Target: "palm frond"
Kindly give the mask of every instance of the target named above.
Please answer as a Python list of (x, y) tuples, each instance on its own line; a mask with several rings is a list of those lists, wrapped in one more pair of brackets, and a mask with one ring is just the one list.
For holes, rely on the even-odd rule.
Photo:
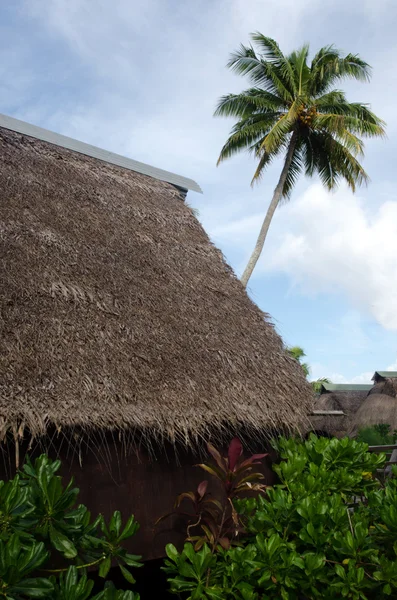
[(251, 36), (252, 41), (254, 42), (260, 51), (263, 58), (267, 61), (274, 63), (277, 67), (286, 87), (287, 87), (291, 95), (298, 93), (296, 74), (290, 61), (285, 57), (276, 41), (269, 37), (265, 36), (259, 32), (254, 32)]
[(288, 57), (288, 63), (292, 65), (294, 70), (297, 84), (296, 89), (296, 95), (303, 95), (304, 91), (306, 90), (306, 86), (310, 78), (310, 70), (307, 64), (307, 61), (309, 49), (309, 45), (305, 45), (297, 51), (291, 53)]
[(252, 47), (241, 45), (238, 51), (234, 52), (231, 56), (227, 64), (228, 67), (238, 75), (247, 76), (255, 85), (259, 85), (268, 91), (278, 96), (277, 89), (271, 80), (269, 80), (264, 64), (256, 54)]
[(286, 108), (286, 102), (274, 94), (258, 88), (252, 88), (237, 94), (229, 94), (221, 97), (215, 111), (214, 116), (237, 117), (243, 117), (257, 111), (280, 111)]
[(340, 133), (338, 133), (336, 137), (342, 144), (346, 148), (356, 157), (364, 157), (364, 142), (357, 136), (347, 129), (343, 129)]
[(330, 190), (336, 188), (339, 183), (340, 179), (344, 179), (354, 192), (357, 186), (367, 183), (369, 179), (365, 171), (356, 158), (344, 144), (327, 132), (314, 132), (313, 130), (307, 138), (302, 140), (304, 147), (303, 159), (305, 166), (306, 175), (311, 176), (317, 171), (323, 184)]
[(286, 61), (286, 58), (282, 52), (277, 42), (273, 39), (269, 37), (264, 35), (258, 31), (251, 33), (250, 37), (252, 40), (260, 50), (262, 56), (267, 60), (278, 63)]
[(288, 112), (283, 114), (274, 124), (271, 130), (267, 134), (263, 142), (263, 150), (271, 154), (275, 150), (276, 146), (284, 141), (286, 136), (291, 132), (295, 125), (299, 112), (299, 110), (302, 106), (304, 101), (299, 95), (290, 107)]
[(347, 78), (351, 78), (360, 81), (367, 82), (371, 79), (372, 69), (370, 65), (359, 57), (359, 55), (348, 54), (344, 57), (339, 59), (334, 68), (335, 70), (335, 74), (338, 79)]
[(271, 61), (267, 61), (256, 55), (253, 48), (241, 45), (240, 49), (236, 52), (232, 54), (227, 66), (239, 75), (248, 76), (254, 85), (262, 87), (265, 90), (275, 95), (280, 97), (285, 101), (293, 101), (293, 94), (289, 88), (288, 83), (284, 79), (282, 70), (278, 64)]
[(292, 157), (291, 163), (288, 169), (286, 179), (283, 188), (282, 194), (284, 199), (289, 199), (291, 195), (293, 189), (299, 177), (302, 173), (304, 167), (304, 163), (302, 155), (302, 150), (301, 141), (299, 140), (295, 147)]
[(267, 133), (263, 140), (261, 148), (264, 152), (270, 153), (274, 152), (278, 146), (284, 144), (287, 136), (291, 133), (294, 122), (288, 119), (288, 113), (282, 115), (274, 124), (273, 126)]
[(281, 146), (276, 152), (272, 153), (268, 153), (260, 149), (260, 144), (255, 144), (251, 148), (259, 158), (258, 164), (253, 177), (251, 181), (251, 187), (260, 180), (265, 170), (270, 164), (275, 157), (281, 152), (282, 148)]
[(328, 45), (320, 49), (313, 58), (310, 69), (311, 73), (311, 79), (309, 91), (312, 96), (316, 96), (325, 92), (328, 86), (328, 71), (329, 65), (338, 61), (340, 57), (340, 52), (336, 49), (334, 45)]
[(337, 131), (337, 127), (347, 129), (352, 133), (367, 137), (385, 137), (385, 123), (369, 110), (365, 105), (357, 104), (342, 103), (333, 107), (328, 107), (335, 109), (331, 112), (319, 112), (314, 119), (314, 126), (320, 129), (325, 128), (331, 131)]
[(334, 89), (320, 96), (315, 98), (314, 103), (317, 108), (333, 106), (340, 104), (347, 104), (346, 96), (344, 92), (341, 90)]
[(324, 93), (337, 81), (342, 79), (351, 78), (361, 81), (369, 81), (371, 74), (371, 67), (357, 55), (349, 54), (342, 58), (339, 51), (333, 46), (326, 46), (319, 51), (313, 59), (311, 66), (311, 79), (309, 88), (311, 96), (317, 96)]
[(257, 114), (238, 121), (231, 130), (231, 134), (222, 148), (218, 159), (217, 164), (229, 158), (242, 150), (246, 150), (250, 151), (251, 146), (256, 144), (258, 141), (262, 142), (267, 133), (271, 128), (278, 117), (279, 113), (270, 113), (266, 114)]

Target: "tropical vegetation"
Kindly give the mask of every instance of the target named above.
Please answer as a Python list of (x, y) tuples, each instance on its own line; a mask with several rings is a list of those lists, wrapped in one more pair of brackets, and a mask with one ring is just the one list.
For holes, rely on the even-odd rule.
[[(303, 349), (299, 346), (295, 346), (289, 347), (287, 349), (288, 354), (298, 362), (301, 366), (304, 373), (307, 378), (310, 376), (310, 367), (307, 362), (303, 362), (303, 360), (306, 355)], [(314, 391), (317, 393), (321, 391), (321, 388), (324, 383), (331, 383), (330, 379), (323, 377), (316, 380), (310, 381)]]
[[(212, 463), (202, 463), (197, 466), (210, 476), (217, 492), (216, 497), (211, 492), (211, 486), (208, 479), (203, 480), (194, 491), (183, 492), (176, 499), (174, 512), (169, 514), (176, 514), (186, 521), (186, 541), (194, 543), (194, 550), (198, 550), (206, 545), (214, 552), (219, 545), (225, 549), (230, 547), (243, 529), (235, 504), (238, 499), (251, 492), (264, 492), (267, 486), (263, 482), (264, 476), (258, 468), (262, 460), (269, 454), (254, 454), (247, 458), (243, 458), (243, 448), (239, 439), (234, 437), (228, 448), (227, 455), (223, 456), (211, 443), (207, 444), (207, 450), (212, 459)], [(158, 522), (171, 515), (166, 514)]]
[[(224, 454), (208, 443), (211, 460), (197, 465), (207, 476), (194, 492), (183, 492), (177, 497), (175, 511), (186, 522), (186, 543), (180, 550), (168, 543), (164, 567), (171, 593), (182, 599), (263, 600), (277, 598), (284, 600), (329, 600), (338, 597), (354, 600), (381, 600), (397, 596), (397, 467), (393, 476), (380, 481), (376, 476), (385, 464), (386, 455), (369, 453), (367, 444), (356, 440), (319, 438), (312, 434), (306, 441), (281, 438), (272, 441), (280, 460), (274, 467), (279, 482), (270, 488), (265, 482), (261, 465), (267, 454), (243, 455), (241, 442), (235, 437)], [(65, 488), (58, 473), (61, 464), (43, 455), (33, 463), (28, 459), (20, 472), (12, 480), (0, 482), (0, 598), (7, 600), (26, 600), (33, 597), (55, 600), (139, 600), (139, 595), (130, 589), (118, 591), (109, 579), (111, 565), (118, 565), (129, 589), (134, 583), (132, 569), (142, 566), (139, 556), (128, 554), (123, 544), (136, 533), (138, 526), (132, 515), (123, 525), (120, 513), (116, 511), (108, 522), (100, 515), (94, 520), (85, 506), (77, 504), (78, 492), (71, 481)], [(100, 591), (93, 592), (94, 582), (87, 571), (94, 566), (105, 583)]]
[(303, 349), (299, 346), (288, 347), (287, 350), (288, 354), (298, 362), (299, 362), (306, 377), (309, 377), (310, 373), (310, 368), (307, 362), (302, 362), (302, 360), (306, 355)]
[(363, 139), (385, 135), (384, 122), (372, 112), (366, 104), (348, 101), (344, 92), (337, 87), (343, 79), (369, 81), (371, 73), (370, 66), (357, 55), (351, 54), (344, 55), (334, 46), (323, 46), (309, 62), (309, 46), (305, 45), (287, 55), (283, 54), (276, 41), (258, 32), (250, 36), (254, 45), (242, 46), (229, 58), (228, 67), (238, 74), (248, 78), (252, 86), (238, 94), (228, 94), (220, 98), (214, 115), (238, 119), (220, 153), (218, 164), (243, 150), (252, 153), (258, 163), (251, 183), (259, 181), (266, 169), (276, 158), (283, 156), (283, 166), (255, 246), (241, 279), (242, 283), (246, 286), (259, 258), (275, 211), (282, 199), (288, 200), (299, 177), (303, 173), (310, 177), (317, 173), (326, 188), (332, 191), (343, 179), (354, 193), (356, 187), (368, 181), (368, 175), (359, 161), (364, 155)]
[(198, 550), (188, 541), (181, 552), (171, 545), (166, 546), (168, 558), (165, 567), (172, 590), (182, 598), (191, 599), (257, 600), (277, 598), (284, 600), (306, 600), (344, 598), (355, 600), (374, 600), (397, 597), (397, 481), (394, 476), (382, 484), (374, 475), (384, 464), (386, 456), (367, 453), (368, 445), (347, 438), (330, 440), (312, 435), (307, 441), (280, 439), (276, 445), (282, 461), (274, 467), (281, 482), (255, 498), (241, 499), (234, 504), (245, 525), (245, 536), (240, 536), (236, 545), (225, 548), (220, 544), (215, 551), (205, 544)]
[(386, 424), (379, 424), (373, 426), (367, 427), (360, 429), (356, 437), (357, 440), (364, 442), (371, 446), (381, 445), (392, 445), (396, 443), (397, 437), (397, 431), (391, 431), (390, 425)]
[(112, 565), (117, 565), (129, 585), (135, 581), (130, 569), (142, 566), (139, 556), (129, 554), (123, 546), (124, 542), (136, 533), (138, 526), (132, 515), (123, 525), (120, 512), (116, 511), (108, 523), (101, 515), (93, 519), (86, 506), (77, 503), (79, 490), (73, 486), (73, 480), (64, 488), (61, 477), (57, 473), (61, 465), (59, 460), (52, 461), (44, 454), (33, 463), (28, 459), (21, 472), (8, 482), (0, 481), (0, 598), (7, 600), (24, 600), (28, 598), (44, 598), (52, 600), (127, 600), (139, 600), (139, 596), (131, 591), (116, 590), (111, 582), (106, 582), (99, 594), (92, 595), (94, 581), (88, 577), (87, 568), (96, 566), (100, 577), (106, 578)]

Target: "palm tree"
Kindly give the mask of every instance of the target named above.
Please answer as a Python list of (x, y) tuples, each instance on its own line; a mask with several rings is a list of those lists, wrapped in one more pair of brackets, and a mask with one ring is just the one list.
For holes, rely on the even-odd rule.
[(293, 346), (295, 347), (291, 347), (287, 348), (287, 350), (288, 354), (298, 362), (301, 366), (305, 375), (305, 377), (308, 377), (310, 373), (310, 369), (308, 364), (307, 363), (303, 363), (302, 360), (306, 355), (304, 351), (301, 347), (297, 346)]
[[(306, 378), (308, 378), (310, 374), (310, 368), (307, 362), (302, 362), (302, 360), (306, 355), (303, 349), (297, 345), (293, 347), (287, 347), (287, 351), (289, 355), (297, 361), (301, 366)], [(325, 377), (315, 380), (310, 382), (314, 391), (317, 393), (321, 390), (323, 383), (332, 383), (329, 379)]]
[(310, 382), (315, 392), (318, 393), (320, 392), (323, 385), (323, 384), (327, 384), (332, 383), (328, 378), (324, 377)]
[(220, 153), (218, 164), (244, 149), (252, 153), (259, 160), (251, 183), (259, 180), (267, 167), (277, 156), (284, 155), (283, 167), (254, 249), (241, 279), (245, 287), (260, 256), (273, 215), (281, 199), (289, 199), (294, 185), (302, 172), (311, 177), (317, 172), (323, 184), (330, 190), (334, 189), (340, 180), (345, 180), (354, 193), (357, 186), (367, 182), (368, 176), (358, 160), (363, 154), (363, 137), (384, 136), (384, 123), (365, 104), (348, 102), (344, 92), (333, 87), (342, 79), (350, 78), (361, 81), (369, 81), (371, 68), (359, 56), (350, 54), (344, 56), (333, 46), (327, 46), (320, 49), (309, 64), (308, 57), (309, 49), (307, 45), (285, 56), (275, 41), (257, 32), (250, 37), (259, 50), (258, 55), (252, 46), (242, 46), (231, 57), (227, 66), (237, 73), (248, 77), (253, 86), (239, 94), (228, 94), (220, 99), (214, 116), (236, 117), (237, 121)]

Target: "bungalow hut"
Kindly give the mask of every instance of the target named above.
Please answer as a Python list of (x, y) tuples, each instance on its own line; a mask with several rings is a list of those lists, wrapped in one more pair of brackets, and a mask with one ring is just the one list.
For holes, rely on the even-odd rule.
[(376, 371), (372, 379), (374, 384), (365, 400), (362, 404), (354, 417), (354, 429), (357, 431), (362, 428), (380, 424), (388, 424), (391, 431), (397, 430), (397, 372), (393, 371)]
[(371, 393), (377, 393), (386, 394), (391, 396), (395, 396), (397, 391), (397, 371), (376, 371), (372, 379), (374, 383)]
[(372, 387), (370, 384), (366, 385), (362, 384), (341, 384), (323, 383), (319, 395), (315, 398), (311, 418), (311, 422), (314, 430), (319, 433), (338, 437), (342, 437), (348, 434), (352, 425), (352, 420), (356, 412), (364, 401)]
[[(81, 498), (93, 512), (111, 513), (115, 509), (134, 514), (141, 525), (136, 550), (148, 558), (162, 555), (165, 538), (154, 541), (153, 522), (169, 510), (177, 493), (192, 488), (203, 476), (192, 469), (203, 442), (209, 439), (221, 443), (235, 433), (249, 440), (260, 440), (269, 430), (298, 429), (305, 424), (311, 401), (311, 390), (298, 363), (289, 356), (269, 319), (251, 300), (184, 200), (188, 190), (201, 191), (198, 185), (191, 180), (128, 159), (4, 116), (0, 116), (1, 274), (0, 432), (3, 442), (15, 441), (17, 462), (29, 448), (32, 453), (43, 448), (63, 458), (65, 473), (72, 473), (81, 489)], [(15, 466), (3, 443), (4, 465), (10, 475)]]

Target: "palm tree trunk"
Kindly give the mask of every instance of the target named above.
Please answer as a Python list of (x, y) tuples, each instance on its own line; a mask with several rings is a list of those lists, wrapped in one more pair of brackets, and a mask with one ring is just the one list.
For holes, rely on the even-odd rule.
[(282, 197), (283, 189), (292, 160), (294, 151), (296, 146), (297, 134), (295, 131), (292, 135), (289, 145), (283, 168), (277, 185), (274, 191), (273, 197), (268, 209), (253, 251), (247, 265), (241, 278), (241, 282), (245, 288), (246, 287), (263, 249), (264, 243), (266, 239), (270, 224), (276, 209)]

